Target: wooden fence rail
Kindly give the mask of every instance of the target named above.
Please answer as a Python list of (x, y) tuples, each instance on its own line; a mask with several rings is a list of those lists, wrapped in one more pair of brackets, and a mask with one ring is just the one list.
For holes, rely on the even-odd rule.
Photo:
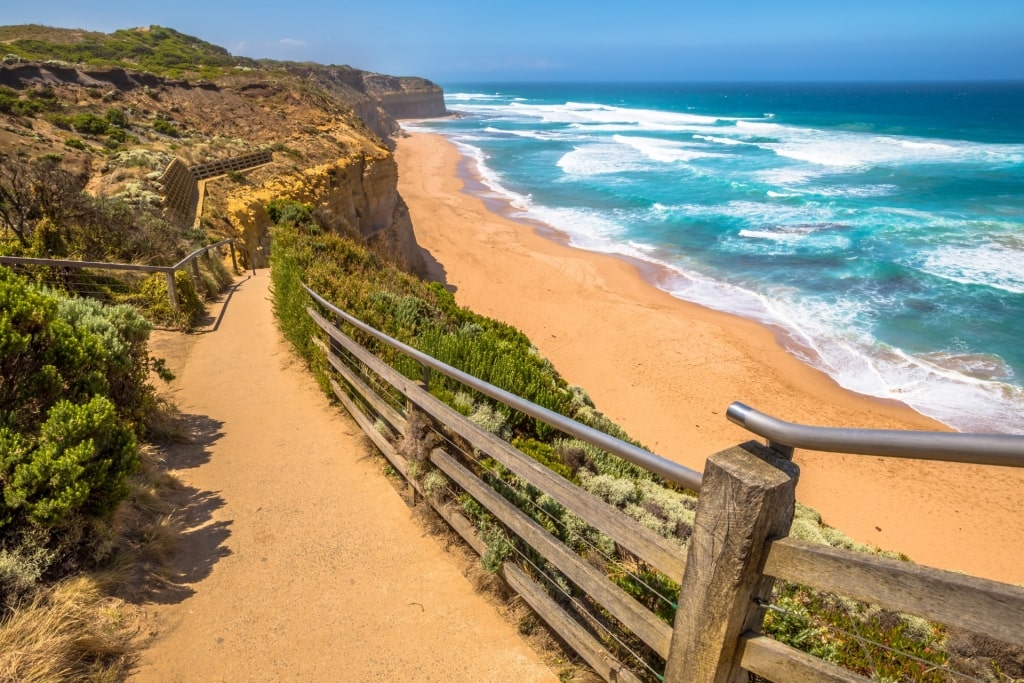
[(0, 256), (0, 264), (11, 266), (42, 266), (52, 268), (114, 270), (165, 274), (169, 301), (176, 310), (181, 310), (174, 273), (187, 267), (197, 285), (200, 277), (198, 259), (203, 256), (208, 256), (210, 251), (226, 245), (230, 248), (233, 269), (237, 271), (237, 259), (235, 251), (234, 238), (229, 238), (196, 250), (172, 266), (154, 266), (139, 264), (130, 264), (68, 260), (46, 259)]
[[(322, 310), (307, 309), (323, 336), (313, 340), (335, 373), (330, 382), (333, 392), (391, 464), (476, 552), (485, 556), (489, 546), (474, 525), (448, 497), (431, 495), (413, 472), (410, 462), (383, 433), (412, 436), (412, 413), (420, 413), (440, 431), (464, 442), (466, 451), (451, 446), (432, 448), (427, 459), (451, 482), (502, 523), (503, 528), (547, 562), (665, 663), (663, 680), (677, 683), (745, 681), (749, 671), (772, 681), (865, 681), (870, 680), (759, 634), (774, 580), (787, 580), (994, 637), (1024, 647), (1024, 589), (992, 581), (787, 539), (794, 509), (797, 467), (774, 450), (751, 441), (708, 457), (688, 549), (657, 534), (480, 427), (432, 395), (420, 381), (407, 378), (343, 332), (328, 316), (351, 322), (351, 317), (312, 294)], [(474, 471), (473, 460), (487, 457), (548, 496), (645, 563), (681, 585), (675, 622), (667, 623), (515, 505)], [(606, 681), (639, 681), (662, 677), (657, 668), (613, 654), (576, 610), (565, 607), (577, 598), (549, 594), (526, 565), (509, 558), (499, 568), (508, 585)], [(370, 387), (387, 385), (391, 401)], [(395, 341), (376, 331), (375, 336), (386, 343)]]

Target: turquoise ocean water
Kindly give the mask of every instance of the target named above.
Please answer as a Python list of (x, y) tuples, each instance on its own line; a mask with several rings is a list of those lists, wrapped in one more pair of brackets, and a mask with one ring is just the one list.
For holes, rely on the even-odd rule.
[(514, 216), (545, 223), (565, 233), (580, 248), (627, 255), (662, 266), (656, 284), (678, 297), (774, 326), (791, 352), (854, 391), (903, 402), (959, 430), (1024, 433), (1024, 118), (1024, 84), (742, 85), (560, 85), (462, 84), (446, 86), (446, 102), (461, 118), (406, 123), (405, 128), (442, 133), (459, 146), (483, 181), (482, 194), (503, 201)]

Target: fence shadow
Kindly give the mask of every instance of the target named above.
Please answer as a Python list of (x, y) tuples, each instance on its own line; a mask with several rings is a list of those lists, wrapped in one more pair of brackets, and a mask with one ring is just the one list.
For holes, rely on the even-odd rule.
[(194, 334), (198, 335), (207, 334), (218, 330), (223, 320), (232, 298), (235, 292), (253, 276), (247, 275), (242, 279), (237, 281), (227, 287), (226, 292), (219, 297), (216, 302), (222, 304), (216, 318), (210, 315), (205, 316), (200, 324), (201, 329), (195, 331)]

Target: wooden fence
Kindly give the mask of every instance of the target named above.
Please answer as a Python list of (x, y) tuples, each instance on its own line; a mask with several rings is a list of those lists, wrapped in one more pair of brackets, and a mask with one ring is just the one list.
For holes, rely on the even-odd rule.
[[(750, 672), (772, 681), (865, 681), (870, 680), (760, 634), (762, 622), (775, 579), (787, 580), (989, 636), (1024, 648), (1024, 589), (988, 580), (798, 541), (787, 537), (794, 512), (797, 466), (772, 449), (752, 441), (709, 456), (704, 474), (691, 483), (701, 491), (688, 549), (660, 536), (615, 507), (594, 496), (477, 425), (433, 396), (424, 384), (398, 372), (338, 328), (338, 324), (367, 332), (425, 365), (424, 377), (438, 370), (465, 382), (465, 375), (368, 328), (308, 290), (317, 305), (307, 311), (325, 336), (314, 340), (332, 370), (331, 385), (336, 396), (392, 465), (459, 535), (483, 557), (489, 552), (488, 542), (453, 500), (433, 494), (415, 472), (423, 467), (398, 451), (385, 432), (416, 438), (417, 425), (429, 420), (450, 445), (429, 450), (428, 461), (507, 529), (576, 586), (664, 663), (663, 680), (681, 683), (744, 681)], [(510, 501), (474, 470), (473, 460), (488, 457), (613, 540), (615, 544), (681, 585), (674, 623), (667, 623)], [(662, 679), (662, 672), (616, 656), (566, 604), (573, 599), (554, 599), (521, 563), (506, 559), (498, 570), (509, 586), (607, 682)], [(576, 429), (559, 421), (557, 429)], [(550, 414), (537, 406), (536, 415)]]
[(128, 271), (148, 273), (165, 273), (169, 301), (176, 310), (180, 310), (180, 305), (175, 278), (176, 271), (188, 268), (194, 282), (198, 284), (200, 275), (198, 259), (204, 256), (208, 258), (211, 251), (227, 245), (230, 249), (233, 268), (237, 272), (237, 259), (233, 237), (198, 249), (171, 266), (154, 266), (138, 264), (130, 264), (68, 260), (46, 259), (0, 256), (0, 263), (11, 267), (24, 266), (40, 266), (56, 269), (77, 269)]

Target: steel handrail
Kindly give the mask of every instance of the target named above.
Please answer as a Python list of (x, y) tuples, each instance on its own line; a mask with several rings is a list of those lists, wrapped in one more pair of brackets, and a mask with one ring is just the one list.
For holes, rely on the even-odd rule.
[(0, 263), (15, 265), (36, 265), (54, 267), (87, 268), (113, 270), (137, 271), (146, 272), (172, 272), (175, 268), (168, 266), (151, 266), (139, 264), (128, 264), (69, 260), (0, 256)]
[(346, 322), (412, 358), (422, 365), (445, 375), (516, 410), (546, 423), (564, 433), (571, 435), (694, 491), (700, 491), (703, 474), (575, 421), (481, 380), (429, 356), (375, 329), (331, 304), (303, 283), (304, 290), (318, 303)]
[(219, 242), (199, 248), (172, 266), (154, 266), (139, 264), (129, 264), (105, 262), (96, 262), (62, 259), (46, 259), (23, 257), (0, 256), (0, 263), (5, 263), (17, 265), (37, 265), (55, 267), (89, 268), (98, 269), (150, 272), (174, 272), (184, 267), (186, 263), (211, 249), (234, 242), (235, 238), (228, 238)]
[(1024, 467), (1024, 435), (955, 433), (819, 427), (786, 422), (762, 413), (739, 402), (734, 402), (727, 410), (727, 419), (768, 440), (770, 445), (830, 452), (1014, 467)]
[(183, 267), (189, 261), (197, 257), (202, 253), (207, 252), (212, 249), (235, 241), (235, 238), (229, 238), (213, 244), (202, 247), (185, 257), (173, 266), (169, 267), (173, 272)]

